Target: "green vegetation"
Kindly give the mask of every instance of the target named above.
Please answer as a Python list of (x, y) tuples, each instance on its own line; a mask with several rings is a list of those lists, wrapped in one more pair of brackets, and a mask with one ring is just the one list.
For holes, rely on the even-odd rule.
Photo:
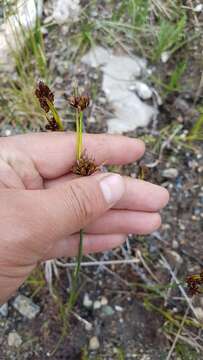
[[(15, 78), (9, 74), (7, 75), (3, 71), (0, 74), (1, 81), (0, 92), (0, 100), (1, 114), (4, 116), (6, 120), (16, 124), (17, 123), (22, 127), (27, 126), (31, 123), (33, 128), (37, 128), (41, 123), (42, 117), (38, 103), (33, 94), (36, 81), (39, 77), (48, 81), (48, 71), (46, 61), (43, 38), (41, 30), (41, 21), (38, 16), (33, 27), (29, 26), (25, 29), (18, 16), (18, 8), (16, 8), (15, 23), (10, 21), (8, 16), (8, 22), (15, 42), (10, 43), (7, 39), (11, 61), (15, 69)], [(27, 21), (30, 25), (29, 17), (28, 17)], [(36, 11), (38, 12), (36, 4)]]

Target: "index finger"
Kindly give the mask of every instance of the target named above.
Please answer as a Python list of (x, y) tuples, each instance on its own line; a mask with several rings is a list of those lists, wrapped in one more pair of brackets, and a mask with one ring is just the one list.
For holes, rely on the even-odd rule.
[[(16, 148), (24, 152), (31, 157), (35, 164), (35, 165), (41, 176), (47, 179), (54, 179), (67, 173), (75, 163), (76, 155), (76, 133), (57, 133), (36, 133), (16, 136), (2, 139), (6, 144)], [(95, 159), (96, 164), (103, 164), (101, 163), (120, 165), (132, 162), (138, 159), (143, 155), (145, 148), (144, 143), (140, 140), (117, 135), (101, 134), (83, 134), (83, 149), (86, 149), (89, 156)]]

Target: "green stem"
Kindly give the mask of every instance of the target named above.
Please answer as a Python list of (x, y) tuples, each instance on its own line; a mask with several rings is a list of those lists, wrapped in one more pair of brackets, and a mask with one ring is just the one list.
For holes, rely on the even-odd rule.
[(83, 238), (84, 232), (82, 228), (80, 231), (80, 236), (79, 249), (77, 259), (77, 265), (74, 272), (74, 276), (76, 280), (77, 283), (78, 281), (78, 280), (81, 264), (83, 253)]
[(78, 147), (79, 157), (80, 159), (82, 152), (82, 142), (83, 126), (83, 113), (84, 112), (80, 111), (79, 116), (79, 143)]
[(59, 130), (64, 131), (64, 127), (60, 117), (56, 109), (52, 103), (50, 102), (48, 98), (46, 98), (46, 101), (48, 105), (55, 120), (58, 125), (59, 129)]
[[(79, 246), (77, 258), (77, 264), (73, 274), (72, 287), (69, 298), (66, 310), (67, 317), (74, 306), (77, 299), (78, 291), (78, 286), (79, 276), (83, 254), (83, 242), (84, 232), (82, 228), (79, 233), (80, 238), (79, 241)], [(83, 112), (76, 110), (76, 144), (77, 160), (81, 160), (80, 159), (82, 152), (82, 144), (83, 116)]]
[(79, 141), (80, 133), (80, 126), (79, 113), (76, 109), (76, 157), (78, 161), (80, 158), (80, 150), (79, 146), (80, 140)]

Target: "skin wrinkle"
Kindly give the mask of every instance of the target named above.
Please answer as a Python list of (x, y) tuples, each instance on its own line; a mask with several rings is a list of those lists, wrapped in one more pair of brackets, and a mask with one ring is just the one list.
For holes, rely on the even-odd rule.
[(3, 182), (4, 185), (9, 188), (19, 189), (21, 188), (25, 188), (23, 183), (21, 180), (10, 165), (0, 156), (0, 181)]
[(20, 180), (23, 185), (24, 186), (21, 187), (30, 189), (35, 188), (43, 188), (43, 180), (31, 158), (30, 158), (24, 153), (12, 147), (9, 150), (3, 147), (1, 147), (0, 152), (0, 157), (4, 162), (8, 164), (15, 173), (17, 178)]

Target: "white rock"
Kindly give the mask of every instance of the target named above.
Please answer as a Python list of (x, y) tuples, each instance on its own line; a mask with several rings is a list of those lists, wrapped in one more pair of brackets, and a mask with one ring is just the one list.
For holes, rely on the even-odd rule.
[(199, 307), (197, 307), (193, 310), (195, 310), (195, 313), (199, 321), (203, 322), (203, 308)]
[(108, 316), (106, 317), (111, 316), (113, 315), (115, 311), (114, 310), (111, 306), (107, 305), (106, 305), (102, 307), (102, 311), (101, 313), (104, 317)]
[(170, 56), (170, 52), (166, 51), (162, 53), (161, 56), (161, 60), (164, 64), (165, 63), (169, 60)]
[(137, 81), (135, 87), (135, 89), (138, 95), (141, 99), (146, 100), (151, 98), (153, 93), (152, 89), (150, 89), (148, 85), (142, 82)]
[(82, 61), (84, 63), (92, 67), (96, 67), (102, 65), (107, 64), (110, 59), (112, 55), (112, 51), (110, 49), (108, 50), (100, 46), (97, 46), (83, 56)]
[(178, 249), (179, 245), (178, 241), (177, 240), (173, 240), (172, 243), (173, 250), (174, 249)]
[(91, 308), (93, 303), (93, 301), (92, 301), (87, 293), (85, 293), (83, 300), (83, 306), (87, 308)]
[(8, 303), (3, 304), (0, 308), (0, 315), (4, 317), (7, 317), (8, 315)]
[(199, 12), (203, 11), (203, 4), (198, 4), (194, 9), (195, 12)]
[(100, 301), (102, 306), (106, 306), (108, 303), (108, 299), (104, 296), (102, 296)]
[(172, 262), (174, 262), (174, 265), (181, 265), (183, 263), (183, 259), (182, 258), (176, 251), (172, 250), (167, 250), (167, 254), (168, 254)]
[(15, 331), (13, 331), (9, 333), (8, 336), (8, 345), (14, 347), (19, 347), (22, 343), (22, 339), (18, 333)]
[(10, 136), (12, 133), (11, 129), (6, 129), (5, 132), (5, 136)]
[(70, 20), (72, 21), (76, 21), (78, 18), (80, 11), (80, 7), (79, 0), (55, 0), (53, 6), (54, 11), (53, 13), (53, 17), (58, 24), (62, 24)]
[[(24, 41), (24, 35), (22, 35), (21, 25), (25, 28), (32, 27), (34, 26), (36, 19), (36, 15), (41, 16), (43, 4), (43, 0), (27, 0), (26, 2), (23, 0), (19, 0), (16, 5), (16, 7), (18, 10), (15, 14), (10, 16), (7, 21), (0, 26), (0, 64), (3, 65), (5, 70), (13, 70), (14, 64), (12, 64), (11, 57), (9, 54), (10, 51), (9, 48), (16, 49), (20, 41)], [(21, 37), (17, 44), (16, 38), (18, 38)]]
[(146, 65), (146, 60), (142, 59), (136, 57), (132, 58), (128, 56), (124, 56), (112, 55), (110, 59), (104, 69), (104, 74), (105, 74), (109, 77), (110, 77), (114, 80), (119, 82), (120, 85), (121, 83), (123, 87), (126, 91), (128, 89), (129, 85), (133, 83), (135, 77), (139, 77), (144, 69)]
[(123, 312), (123, 308), (121, 306), (117, 305), (115, 305), (115, 310), (119, 312)]
[(95, 336), (94, 336), (90, 339), (89, 344), (89, 349), (91, 350), (95, 350), (99, 349), (100, 345), (98, 338)]
[(178, 170), (175, 168), (171, 168), (163, 170), (162, 175), (164, 177), (168, 179), (175, 179), (178, 175)]
[(88, 123), (92, 124), (96, 122), (96, 118), (92, 116), (88, 118)]
[(96, 310), (100, 309), (102, 305), (100, 301), (98, 300), (96, 300), (93, 305), (93, 309)]
[[(157, 116), (157, 110), (153, 107), (143, 102), (136, 94), (131, 92), (129, 89), (133, 87), (135, 88), (137, 82), (139, 88), (139, 82), (135, 79), (147, 71), (145, 59), (134, 57), (132, 58), (128, 56), (114, 55), (111, 50), (107, 50), (101, 47), (97, 47), (88, 53), (82, 58), (83, 62), (91, 66), (102, 66), (103, 76), (102, 88), (107, 98), (111, 103), (116, 117), (107, 120), (108, 130), (109, 133), (120, 133), (134, 130), (139, 126), (143, 127), (148, 125), (151, 120)], [(152, 91), (146, 86), (148, 85), (142, 83), (146, 89), (141, 88), (143, 97), (147, 98), (152, 95)]]
[(21, 315), (25, 316), (26, 318), (31, 319), (35, 318), (38, 313), (39, 313), (40, 309), (41, 308), (37, 305), (33, 303), (31, 299), (23, 295), (18, 295), (15, 299), (13, 303), (14, 308), (19, 311)]
[(93, 325), (91, 323), (87, 322), (85, 324), (85, 330), (87, 331), (91, 331), (93, 327)]

